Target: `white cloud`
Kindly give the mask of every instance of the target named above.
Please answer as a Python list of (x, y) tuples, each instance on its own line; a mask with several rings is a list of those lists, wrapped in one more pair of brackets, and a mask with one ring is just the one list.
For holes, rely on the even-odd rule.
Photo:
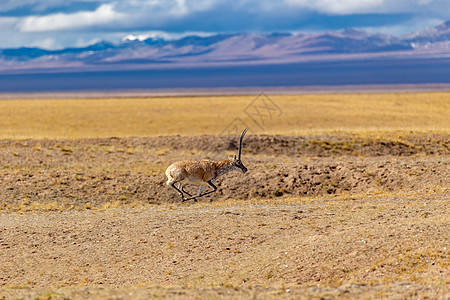
[(30, 46), (34, 47), (38, 47), (44, 49), (57, 49), (62, 48), (62, 45), (59, 43), (53, 38), (49, 38), (51, 37), (36, 41), (35, 42), (30, 44)]
[[(233, 1), (225, 0), (0, 0), (0, 11), (4, 15), (11, 15), (15, 17), (0, 17), (0, 48), (40, 45), (50, 48), (85, 45), (98, 40), (118, 42), (125, 36), (132, 34), (131, 38), (143, 39), (147, 36), (160, 36), (166, 39), (184, 36), (190, 32), (196, 34), (202, 32), (207, 33), (249, 31), (287, 31), (324, 30), (339, 30), (338, 25), (343, 28), (368, 25), (367, 29), (374, 32), (401, 34), (421, 29), (425, 26), (432, 26), (441, 21), (450, 20), (450, 0), (237, 0)], [(373, 16), (370, 22), (364, 22), (365, 16), (353, 16), (346, 21), (346, 16), (353, 14), (380, 14), (379, 18)], [(313, 19), (316, 14), (321, 18)], [(378, 19), (380, 24), (373, 24)]]
[(58, 7), (70, 7), (74, 3), (98, 3), (99, 5), (102, 3), (108, 2), (108, 0), (1, 0), (0, 8), (0, 12), (6, 12), (12, 10), (20, 10), (25, 8), (25, 10), (31, 10), (37, 12), (41, 12), (46, 10), (46, 9)]
[(424, 29), (425, 28), (432, 28), (441, 24), (447, 20), (439, 19), (430, 19), (414, 19), (408, 22), (388, 26), (366, 27), (359, 28), (365, 31), (372, 33), (388, 33), (392, 35), (400, 36), (410, 34)]
[(172, 14), (177, 15), (185, 15), (189, 13), (189, 10), (186, 4), (186, 0), (176, 0), (175, 2), (176, 4), (172, 10)]
[(385, 0), (285, 0), (287, 4), (292, 5), (303, 7), (316, 11), (324, 13), (333, 14), (348, 14), (373, 12), (373, 10), (378, 8), (384, 4)]
[(125, 14), (114, 11), (114, 6), (110, 4), (103, 4), (94, 11), (85, 11), (68, 14), (62, 13), (52, 14), (44, 16), (32, 16), (23, 18), (18, 24), (18, 27), (21, 32), (40, 32), (51, 31), (72, 30), (86, 28), (98, 25), (105, 25), (125, 19)]
[(449, 0), (284, 0), (285, 4), (302, 8), (308, 9), (322, 13), (338, 15), (345, 15), (363, 13), (420, 13), (428, 11), (439, 12), (449, 15), (449, 11), (445, 11), (450, 8)]

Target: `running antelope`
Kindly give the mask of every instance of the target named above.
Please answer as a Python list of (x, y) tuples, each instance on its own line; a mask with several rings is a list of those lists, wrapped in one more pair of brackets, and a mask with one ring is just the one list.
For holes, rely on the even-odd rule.
[[(181, 196), (183, 201), (194, 199), (216, 192), (217, 188), (214, 183), (219, 177), (233, 170), (240, 171), (243, 173), (247, 172), (247, 169), (241, 161), (242, 143), (247, 130), (245, 129), (240, 138), (238, 157), (235, 155), (233, 159), (218, 161), (205, 160), (193, 161), (179, 161), (172, 164), (166, 169), (165, 173), (168, 179), (166, 183), (175, 189)], [(199, 185), (199, 189), (197, 194), (193, 196), (186, 191), (181, 183), (183, 181), (194, 184)], [(208, 184), (213, 190), (207, 192), (202, 194), (203, 191)], [(174, 186), (178, 182), (178, 187)], [(189, 197), (185, 197), (186, 193)]]

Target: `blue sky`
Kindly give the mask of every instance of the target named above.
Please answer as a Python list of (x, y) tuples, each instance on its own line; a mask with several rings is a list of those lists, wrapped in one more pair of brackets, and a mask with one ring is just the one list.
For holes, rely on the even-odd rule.
[(26, 46), (36, 46), (49, 49), (84, 46), (103, 40), (117, 42), (129, 34), (145, 36), (159, 36), (167, 38), (177, 38), (189, 34), (207, 35), (216, 33), (253, 32), (312, 32), (353, 28), (358, 28), (373, 32), (380, 32), (398, 35), (404, 34), (440, 24), (450, 19), (450, 0), (239, 0), (233, 1), (217, 0), (0, 0), (0, 48), (6, 48)]

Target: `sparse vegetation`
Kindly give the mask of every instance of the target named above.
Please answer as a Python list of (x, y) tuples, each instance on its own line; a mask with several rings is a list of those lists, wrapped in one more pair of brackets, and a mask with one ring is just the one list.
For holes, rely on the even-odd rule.
[[(226, 298), (302, 299), (340, 297), (367, 298), (446, 298), (450, 285), (449, 188), (450, 184), (449, 93), (386, 94), (272, 96), (283, 111), (283, 118), (267, 122), (265, 134), (296, 134), (292, 136), (249, 136), (244, 146), (243, 160), (249, 169), (249, 173), (224, 176), (217, 193), (198, 202), (180, 202), (178, 196), (164, 186), (164, 170), (171, 162), (182, 159), (223, 158), (235, 153), (226, 137), (198, 136), (217, 133), (235, 117), (247, 118), (241, 111), (254, 96), (127, 99), (0, 101), (0, 125), (3, 129), (0, 148), (0, 299), (122, 298), (129, 299), (167, 298), (173, 299)], [(198, 106), (210, 108), (200, 112)], [(177, 134), (183, 136), (153, 137)]]

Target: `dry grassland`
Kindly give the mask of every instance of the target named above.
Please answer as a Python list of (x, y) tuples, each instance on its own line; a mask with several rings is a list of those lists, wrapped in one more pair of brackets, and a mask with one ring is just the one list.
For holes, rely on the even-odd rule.
[[(37, 100), (0, 100), (0, 299), (335, 299), (450, 299), (450, 93), (436, 93), (418, 93), (268, 96), (282, 112), (264, 110), (254, 96)], [(243, 161), (250, 170), (246, 174), (228, 173), (218, 183), (218, 191), (196, 202), (181, 202), (175, 192), (164, 185), (164, 169), (174, 160), (207, 158), (220, 159), (236, 152), (236, 136), (216, 136), (237, 117), (252, 129), (244, 141)], [(244, 112), (255, 110), (255, 104), (265, 115), (262, 129)]]
[[(263, 129), (254, 124), (244, 111), (256, 97), (254, 96), (148, 98), (83, 99), (17, 100), (0, 101), (0, 136), (4, 138), (59, 138), (118, 137), (141, 136), (218, 134), (236, 118), (240, 118), (256, 133), (289, 135), (294, 134), (311, 135), (327, 133), (346, 132), (365, 134), (369, 133), (382, 134), (394, 131), (428, 131), (449, 133), (450, 107), (450, 93), (434, 93), (361, 94), (299, 95), (274, 95), (269, 96), (282, 112), (281, 117), (274, 110), (272, 118), (265, 118)], [(247, 111), (251, 113), (255, 112), (253, 107), (249, 107)], [(267, 115), (263, 108), (260, 112)]]

